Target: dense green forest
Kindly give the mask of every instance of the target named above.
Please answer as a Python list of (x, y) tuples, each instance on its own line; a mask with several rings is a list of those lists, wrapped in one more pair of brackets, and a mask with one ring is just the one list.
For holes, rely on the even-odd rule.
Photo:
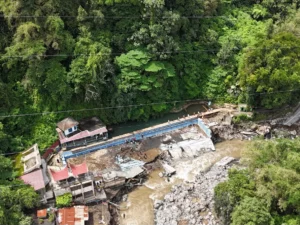
[(300, 224), (300, 153), (300, 139), (295, 140), (257, 141), (251, 146), (245, 155), (244, 162), (248, 169), (232, 169), (229, 174), (229, 180), (218, 185), (215, 189), (215, 207), (217, 215), (223, 220), (224, 225), (296, 225)]
[[(146, 120), (150, 117), (157, 117), (179, 105), (166, 103), (179, 100), (206, 99), (221, 102), (247, 102), (253, 106), (269, 108), (279, 107), (293, 102), (300, 94), (297, 90), (300, 80), (299, 46), (300, 20), (300, 0), (114, 0), (0, 0), (0, 94), (0, 153), (11, 152), (22, 150), (37, 141), (41, 149), (48, 147), (56, 138), (55, 123), (68, 115), (79, 119), (86, 116), (97, 115), (106, 123), (110, 124), (133, 120)], [(81, 109), (102, 108), (110, 108), (86, 111), (30, 116), (13, 117), (13, 115)], [(117, 107), (144, 104), (138, 107)]]

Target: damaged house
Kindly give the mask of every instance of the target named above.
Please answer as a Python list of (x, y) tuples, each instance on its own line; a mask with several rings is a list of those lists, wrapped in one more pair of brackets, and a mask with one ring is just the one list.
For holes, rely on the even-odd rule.
[(62, 169), (58, 170), (59, 169), (53, 167), (49, 168), (49, 172), (51, 176), (53, 187), (55, 197), (57, 197), (67, 193), (71, 193), (73, 197), (73, 201), (76, 203), (85, 203), (97, 201), (102, 201), (106, 200), (106, 196), (104, 190), (95, 188), (94, 181), (94, 177), (92, 173), (88, 171), (88, 168), (85, 162), (81, 163), (83, 164), (77, 165), (70, 164)]
[(53, 199), (53, 193), (50, 188), (49, 185), (50, 180), (49, 179), (47, 173), (47, 165), (44, 159), (41, 159), (41, 158), (37, 144), (36, 144), (32, 146), (32, 147), (25, 151), (21, 153), (22, 155), (21, 161), (22, 161), (24, 169), (23, 175), (19, 178), (24, 181), (24, 183), (31, 185), (38, 194), (39, 194), (41, 203), (45, 204), (51, 199)]
[(92, 142), (103, 140), (106, 140), (108, 137), (108, 132), (106, 127), (99, 118), (95, 117), (84, 119), (79, 122), (70, 117), (69, 117), (57, 123), (57, 127), (56, 130), (58, 134), (59, 140), (62, 148), (70, 149), (86, 145)]

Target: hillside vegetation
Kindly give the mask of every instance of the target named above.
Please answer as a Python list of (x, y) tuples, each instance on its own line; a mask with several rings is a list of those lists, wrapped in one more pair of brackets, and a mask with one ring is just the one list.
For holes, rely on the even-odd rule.
[[(172, 103), (148, 104), (190, 99), (208, 99), (220, 102), (247, 102), (254, 106), (269, 108), (280, 107), (298, 99), (300, 92), (298, 88), (300, 80), (300, 50), (299, 29), (300, 23), (299, 0), (132, 0), (0, 0), (0, 62), (0, 153), (22, 150), (35, 142), (39, 143), (41, 149), (48, 147), (56, 138), (55, 123), (68, 115), (79, 119), (86, 116), (97, 115), (107, 124), (117, 123), (132, 120), (144, 120), (161, 115), (178, 105)], [(96, 110), (50, 114), (42, 116), (2, 117), (8, 115), (14, 115), (81, 109), (104, 108)], [(143, 106), (121, 108), (116, 106), (141, 105)]]
[(275, 141), (256, 141), (249, 149), (244, 157), (244, 162), (248, 169), (238, 170), (234, 169), (230, 171), (228, 181), (219, 184), (215, 189), (215, 209), (217, 214), (222, 220), (225, 225), (296, 225), (300, 224), (300, 163), (300, 140), (287, 140), (283, 139)]

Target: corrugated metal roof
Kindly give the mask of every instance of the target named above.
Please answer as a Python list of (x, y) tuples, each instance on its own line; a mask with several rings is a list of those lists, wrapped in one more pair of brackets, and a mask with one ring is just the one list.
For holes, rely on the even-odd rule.
[(58, 181), (66, 179), (69, 177), (68, 171), (68, 167), (66, 166), (65, 168), (59, 171), (55, 171), (51, 169), (50, 170), (52, 176), (55, 181)]
[(58, 215), (58, 219), (59, 225), (84, 225), (84, 221), (86, 221), (89, 219), (88, 212), (88, 206), (76, 206), (69, 208), (65, 208), (59, 209)]
[(69, 164), (71, 169), (74, 176), (79, 176), (77, 175), (83, 174), (88, 172), (88, 168), (86, 164), (86, 162), (82, 162), (84, 163), (77, 165)]
[(43, 209), (41, 210), (37, 210), (37, 217), (40, 218), (45, 218), (47, 215), (47, 209)]
[(42, 156), (42, 158), (46, 160), (50, 154), (54, 152), (54, 150), (59, 144), (59, 140), (58, 140), (54, 142), (45, 152)]
[(61, 144), (62, 144), (73, 141), (82, 139), (87, 137), (94, 136), (94, 135), (106, 133), (107, 131), (106, 127), (103, 127), (96, 130), (89, 132), (91, 131), (86, 130), (76, 134), (70, 137), (66, 137), (61, 133), (63, 132), (58, 132)]
[(30, 173), (24, 175), (19, 178), (25, 182), (23, 183), (30, 184), (35, 190), (39, 190), (45, 187), (45, 183), (43, 177), (41, 168)]

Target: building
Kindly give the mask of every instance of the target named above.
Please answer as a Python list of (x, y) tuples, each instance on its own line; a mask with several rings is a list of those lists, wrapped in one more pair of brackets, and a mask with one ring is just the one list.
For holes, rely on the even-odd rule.
[(93, 174), (89, 172), (85, 161), (83, 164), (77, 165), (70, 164), (59, 170), (53, 168), (49, 168), (49, 172), (51, 175), (53, 189), (55, 197), (57, 197), (67, 193), (71, 193), (73, 198), (73, 202), (78, 203), (87, 203), (97, 201), (101, 201), (106, 200), (106, 196), (104, 190), (95, 188), (94, 182), (94, 178)]
[(33, 218), (33, 225), (57, 225), (55, 215), (55, 210), (49, 208), (47, 209), (43, 209), (37, 210), (36, 218)]
[(59, 225), (84, 225), (86, 221), (90, 220), (89, 219), (88, 208), (88, 206), (85, 206), (80, 205), (76, 206), (68, 208), (62, 208), (58, 210), (57, 223)]
[(19, 178), (24, 181), (24, 183), (31, 185), (34, 189), (40, 196), (40, 199), (41, 203), (45, 204), (49, 201), (47, 200), (53, 199), (53, 193), (50, 187), (49, 188), (49, 183), (50, 181), (47, 174), (47, 165), (44, 159), (41, 159), (37, 143), (30, 148), (22, 153), (22, 157), (21, 160), (23, 163), (24, 170), (23, 175)]
[(31, 185), (34, 189), (40, 196), (41, 198), (41, 202), (46, 203), (47, 201), (46, 195), (46, 191), (45, 187), (46, 187), (42, 172), (42, 169), (38, 169), (30, 173), (24, 175), (20, 177), (24, 182), (25, 183)]
[(51, 159), (53, 155), (54, 157), (54, 153), (59, 151), (60, 149), (60, 145), (59, 147), (60, 143), (59, 140), (56, 140), (44, 153), (42, 156), (42, 160), (43, 159), (48, 163)]
[(79, 122), (69, 117), (57, 123), (56, 131), (57, 131), (60, 143), (63, 148), (70, 149), (86, 145), (90, 143), (95, 141), (106, 140), (108, 137), (108, 132), (106, 126), (102, 123), (100, 119), (96, 117), (88, 118), (84, 119)]
[(39, 151), (38, 146), (39, 145), (35, 144), (27, 150), (21, 153), (22, 155), (21, 161), (22, 161), (24, 169), (24, 174), (28, 173), (36, 169), (40, 168), (41, 164), (42, 164), (41, 159), (41, 157)]

